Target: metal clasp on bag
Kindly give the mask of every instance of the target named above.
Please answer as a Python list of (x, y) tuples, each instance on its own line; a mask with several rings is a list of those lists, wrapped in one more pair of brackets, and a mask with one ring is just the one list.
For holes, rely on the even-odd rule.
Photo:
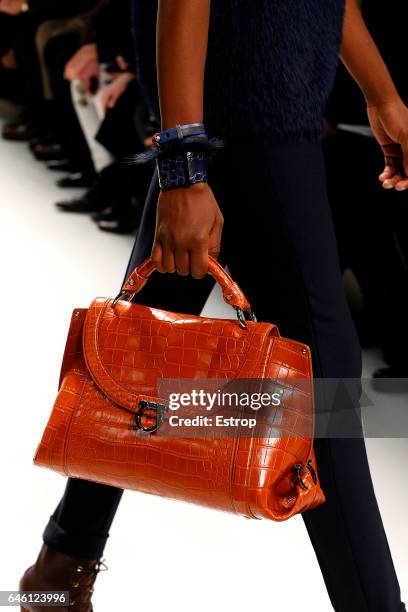
[(244, 311), (240, 308), (239, 307), (235, 307), (235, 308), (240, 325), (243, 329), (248, 329), (247, 323), (246, 322), (247, 320), (245, 316), (247, 314), (249, 318), (252, 322), (257, 322), (257, 318), (255, 314), (252, 310)]
[(304, 490), (308, 490), (308, 489), (307, 485), (303, 482), (302, 478), (303, 466), (302, 464), (296, 464), (294, 468), (295, 474), (296, 472), (297, 481), (298, 485)]
[(309, 489), (302, 479), (302, 473), (304, 468), (310, 472), (313, 482), (316, 486), (317, 482), (317, 475), (312, 465), (312, 460), (310, 459), (304, 467), (302, 464), (295, 464), (294, 469), (297, 478), (297, 482), (302, 489), (307, 490)]
[(122, 291), (113, 299), (112, 306), (116, 306), (116, 304), (120, 301), (124, 301), (131, 302), (135, 294), (129, 294), (128, 292)]
[[(156, 431), (160, 427), (164, 420), (164, 415), (166, 411), (166, 406), (162, 404), (151, 402), (142, 399), (139, 403), (139, 408), (135, 416), (135, 421), (136, 427), (146, 433), (152, 433)], [(155, 423), (152, 427), (147, 427), (143, 425), (143, 418), (149, 418), (149, 410), (155, 413), (154, 420), (155, 418)]]

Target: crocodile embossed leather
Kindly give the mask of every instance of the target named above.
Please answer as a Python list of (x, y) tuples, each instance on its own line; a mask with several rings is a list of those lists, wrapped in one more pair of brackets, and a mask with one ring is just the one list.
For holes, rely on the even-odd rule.
[(224, 298), (240, 315), (238, 320), (213, 319), (164, 311), (130, 302), (147, 281), (155, 267), (149, 259), (131, 274), (117, 299), (98, 298), (86, 309), (76, 309), (73, 313), (61, 370), (60, 385), (55, 404), (34, 459), (36, 464), (70, 476), (193, 503), (253, 518), (282, 521), (321, 504), (325, 499), (319, 482), (313, 449), (313, 437), (296, 436), (296, 409), (292, 411), (291, 422), (276, 422), (268, 435), (262, 437), (246, 436), (217, 437), (214, 432), (195, 438), (157, 436), (160, 418), (154, 428), (139, 428), (144, 412), (164, 410), (157, 390), (160, 379), (275, 379), (283, 381), (295, 408), (300, 404), (313, 420), (313, 393), (300, 399), (296, 381), (303, 379), (312, 383), (311, 355), (308, 346), (281, 337), (276, 326), (245, 319), (242, 312), (250, 309), (249, 303), (238, 286), (215, 260), (210, 261), (209, 271), (222, 287)]
[(208, 182), (208, 154), (205, 152), (195, 152), (183, 151), (185, 152), (173, 153), (166, 156), (157, 158), (156, 165), (157, 163), (158, 176), (160, 189), (164, 191), (181, 188), (186, 188), (198, 183), (204, 183)]

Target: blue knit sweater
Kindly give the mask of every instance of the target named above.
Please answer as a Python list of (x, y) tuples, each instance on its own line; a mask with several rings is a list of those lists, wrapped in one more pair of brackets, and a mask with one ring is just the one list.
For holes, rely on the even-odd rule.
[[(313, 140), (321, 137), (323, 112), (334, 81), (338, 59), (344, 10), (344, 0), (212, 0), (211, 19), (206, 75), (205, 100), (205, 121), (210, 134), (220, 136), (249, 135), (279, 141), (296, 140)], [(155, 84), (155, 15), (158, 0), (133, 0), (135, 38), (141, 78), (145, 84), (153, 106), (157, 107), (157, 90)]]

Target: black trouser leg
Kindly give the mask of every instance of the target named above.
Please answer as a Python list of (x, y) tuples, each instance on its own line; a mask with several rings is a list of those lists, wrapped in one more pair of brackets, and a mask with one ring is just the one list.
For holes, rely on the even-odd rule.
[[(378, 181), (377, 172), (383, 162), (380, 150), (375, 139), (340, 131), (336, 136), (326, 138), (324, 145), (330, 203), (332, 207), (343, 269), (352, 268), (361, 287), (365, 304), (364, 323), (369, 319), (371, 334), (383, 351), (385, 361), (391, 366), (405, 366), (408, 362), (405, 346), (408, 340), (408, 327), (405, 322), (408, 305), (408, 271), (397, 236), (399, 227), (404, 227), (399, 209), (401, 194), (384, 190)], [(353, 185), (353, 194), (350, 198), (350, 185)], [(343, 179), (347, 172), (347, 182)]]
[[(343, 291), (332, 220), (326, 195), (323, 163), (319, 145), (285, 145), (261, 149), (259, 142), (251, 158), (242, 163), (239, 154), (233, 157), (229, 180), (222, 180), (218, 196), (219, 202), (225, 202), (225, 257), (233, 277), (247, 294), (261, 320), (271, 320), (278, 323), (283, 334), (307, 342), (312, 348), (315, 377), (355, 380), (361, 377), (361, 351)], [(338, 612), (396, 612), (402, 609), (399, 587), (374, 493), (363, 439), (316, 439), (315, 446), (317, 464), (327, 501), (323, 506), (304, 514), (304, 520), (318, 559), (334, 609)], [(340, 413), (344, 421), (355, 418), (355, 411), (351, 409)], [(244, 171), (250, 176), (249, 182)]]
[[(331, 216), (326, 194), (323, 163), (320, 146), (316, 144), (265, 146), (260, 143), (248, 143), (245, 149), (253, 152), (247, 157), (236, 147), (221, 154), (212, 174), (212, 183), (225, 218), (222, 259), (251, 301), (259, 319), (278, 323), (283, 334), (311, 345), (316, 377), (358, 379), (362, 373), (360, 348), (344, 295)], [(318, 559), (334, 609), (338, 612), (400, 612), (402, 608), (399, 587), (374, 494), (363, 439), (316, 439), (316, 459), (327, 502), (320, 507), (304, 514), (304, 520)], [(199, 311), (212, 284), (176, 276), (155, 274), (137, 299), (155, 306), (193, 313)], [(156, 193), (153, 188), (143, 219), (141, 234), (133, 253), (129, 270), (149, 254), (154, 227)], [(344, 420), (355, 412), (344, 411)]]
[(63, 553), (76, 557), (86, 559), (98, 559), (102, 556), (109, 534), (109, 530), (124, 490), (78, 479), (68, 479), (64, 495), (50, 519), (43, 534), (44, 542)]
[(67, 31), (51, 38), (45, 47), (44, 56), (54, 97), (55, 112), (56, 120), (53, 127), (57, 136), (68, 156), (78, 164), (78, 168), (85, 172), (91, 173), (93, 169), (93, 164), (88, 146), (72, 102), (70, 82), (64, 79), (64, 73), (65, 65), (81, 45), (81, 37), (79, 32), (67, 30)]

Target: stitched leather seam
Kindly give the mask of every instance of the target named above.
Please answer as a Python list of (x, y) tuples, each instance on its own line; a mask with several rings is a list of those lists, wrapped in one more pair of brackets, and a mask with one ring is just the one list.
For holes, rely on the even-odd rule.
[(306, 354), (305, 358), (307, 361), (307, 366), (308, 378), (310, 381), (311, 386), (311, 390), (312, 412), (311, 410), (312, 418), (312, 435), (310, 438), (310, 445), (307, 460), (310, 458), (314, 447), (314, 439), (315, 417), (315, 408), (314, 395), (313, 376), (311, 356), (308, 350), (307, 356)]
[[(250, 474), (251, 467), (253, 463), (254, 442), (253, 431), (251, 433), (251, 439), (250, 448), (247, 457), (246, 475), (245, 488), (246, 493), (245, 506), (247, 511), (247, 515), (255, 520), (257, 518), (252, 511), (249, 503), (248, 496), (248, 481)], [(253, 367), (252, 372), (257, 371), (256, 367), (265, 352), (265, 343), (267, 343), (266, 354), (264, 362), (263, 375), (263, 379), (265, 373), (266, 367), (269, 366), (270, 359), (273, 342), (267, 342), (271, 339), (269, 334), (263, 337), (262, 347), (259, 351), (257, 364), (254, 363)], [(262, 380), (261, 376), (259, 380)]]
[[(229, 494), (232, 506), (237, 514), (238, 512), (235, 506), (233, 495), (233, 484), (235, 480), (236, 468), (236, 461), (235, 461), (238, 450), (240, 435), (238, 435), (235, 440), (234, 448), (231, 459), (230, 472), (230, 481)], [(270, 333), (274, 326), (270, 325), (269, 333), (263, 336), (263, 345), (258, 354), (258, 363), (265, 351), (264, 344), (271, 338)], [(266, 357), (263, 372), (264, 375), (266, 366), (267, 363), (269, 366), (269, 361), (271, 350), (271, 343), (268, 344)], [(247, 466), (252, 464), (253, 442), (253, 433), (252, 431), (251, 440), (251, 446), (248, 455), (249, 460)], [(245, 503), (248, 515), (253, 518), (258, 518), (253, 515), (248, 502), (246, 498)], [(257, 371), (254, 363), (252, 368), (252, 372)], [(248, 481), (246, 479), (245, 488), (247, 492)], [(252, 341), (255, 334), (254, 332), (251, 339)], [(247, 472), (247, 479), (248, 477), (248, 470)]]
[[(101, 308), (94, 325), (93, 334), (93, 347), (98, 359), (98, 363), (108, 379), (112, 381), (114, 386), (129, 397), (126, 403), (134, 403), (137, 399), (137, 394), (131, 392), (114, 380), (104, 365), (99, 352), (98, 336), (99, 328), (99, 322), (106, 311), (107, 306), (112, 300), (107, 299), (103, 308)], [(98, 378), (90, 366), (88, 361), (86, 348), (84, 345), (84, 356), (89, 373), (97, 386), (103, 388), (98, 379)], [(84, 328), (88, 328), (87, 319), (86, 319)], [(111, 399), (110, 394), (108, 399)], [(131, 400), (128, 400), (130, 395)]]
[(80, 404), (82, 400), (83, 395), (87, 380), (86, 374), (82, 372), (77, 372), (83, 376), (83, 382), (79, 396), (75, 405), (71, 413), (66, 429), (66, 433), (64, 442), (63, 457), (63, 465), (64, 473), (68, 476), (70, 476), (67, 466), (68, 463), (67, 458), (67, 451), (71, 436), (72, 423), (75, 415)]
[(246, 478), (245, 484), (246, 496), (245, 504), (247, 509), (247, 513), (249, 517), (256, 519), (257, 518), (252, 511), (249, 503), (248, 494), (248, 481), (250, 476), (251, 468), (253, 464), (254, 442), (253, 431), (252, 429), (251, 436), (251, 442), (249, 451), (247, 455)]

